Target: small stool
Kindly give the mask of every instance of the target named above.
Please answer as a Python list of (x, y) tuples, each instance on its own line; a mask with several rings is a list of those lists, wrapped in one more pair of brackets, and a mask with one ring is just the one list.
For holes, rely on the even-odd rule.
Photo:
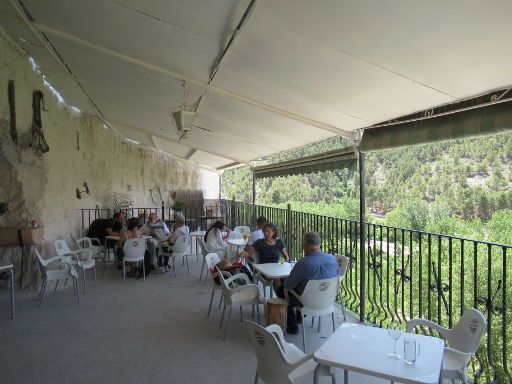
[(15, 315), (14, 298), (14, 281), (13, 264), (9, 264), (11, 265), (6, 265), (0, 266), (0, 272), (6, 270), (8, 270), (10, 274), (11, 280), (11, 317), (13, 320)]
[(286, 300), (281, 298), (270, 298), (265, 302), (267, 302), (266, 315), (266, 321), (267, 325), (271, 324), (275, 324), (279, 325), (282, 329), (285, 334), (286, 332), (286, 325), (287, 305)]

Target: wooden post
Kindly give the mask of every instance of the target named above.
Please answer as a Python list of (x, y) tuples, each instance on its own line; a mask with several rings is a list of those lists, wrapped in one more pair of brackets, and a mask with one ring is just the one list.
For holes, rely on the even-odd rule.
[(286, 321), (287, 307), (286, 300), (279, 298), (271, 298), (266, 301), (267, 308), (266, 309), (266, 324), (268, 325), (272, 324), (276, 324), (280, 326), (285, 334), (286, 332)]

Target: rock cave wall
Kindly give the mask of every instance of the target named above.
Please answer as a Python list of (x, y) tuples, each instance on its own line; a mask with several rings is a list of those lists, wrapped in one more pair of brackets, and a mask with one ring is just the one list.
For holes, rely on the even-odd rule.
[[(69, 232), (79, 233), (80, 225), (80, 208), (112, 208), (112, 192), (128, 193), (136, 206), (154, 207), (149, 190), (160, 187), (166, 204), (172, 204), (172, 190), (203, 190), (206, 198), (218, 198), (218, 174), (199, 168), (196, 164), (182, 160), (167, 154), (128, 143), (112, 131), (105, 128), (99, 119), (90, 115), (72, 113), (65, 105), (61, 104), (48, 88), (44, 85), (42, 76), (34, 70), (25, 53), (0, 29), (0, 112), (0, 201), (8, 204), (9, 212), (0, 219), (0, 227), (11, 226), (24, 226), (29, 220), (36, 219), (45, 227), (45, 240), (47, 245), (60, 236), (69, 240)], [(42, 112), (43, 130), (51, 151), (40, 156), (35, 155), (31, 147), (32, 94), (35, 89), (43, 91), (48, 112)], [(9, 135), (9, 106), (7, 98), (8, 80), (15, 80), (18, 143), (14, 144)], [(88, 184), (91, 193), (80, 200), (75, 197), (75, 188), (83, 189), (84, 181)], [(77, 133), (79, 138), (79, 150), (77, 146)]]

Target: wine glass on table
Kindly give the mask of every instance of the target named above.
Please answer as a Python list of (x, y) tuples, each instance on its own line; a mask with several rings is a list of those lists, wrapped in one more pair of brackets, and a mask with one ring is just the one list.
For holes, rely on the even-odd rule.
[(388, 334), (394, 341), (394, 347), (393, 352), (388, 354), (389, 359), (397, 360), (401, 359), (401, 357), (397, 352), (397, 341), (401, 336), (402, 332), (400, 328), (400, 324), (397, 322), (393, 322), (389, 323), (387, 328)]

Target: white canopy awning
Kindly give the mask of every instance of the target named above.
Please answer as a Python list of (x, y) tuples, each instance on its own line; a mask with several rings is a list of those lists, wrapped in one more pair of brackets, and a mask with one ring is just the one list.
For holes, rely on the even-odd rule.
[[(215, 169), (237, 162), (248, 162), (257, 158), (338, 135), (356, 138), (356, 130), (398, 117), (511, 85), (512, 52), (510, 15), (512, 3), (506, 0), (484, 2), (473, 0), (414, 2), (402, 0), (391, 1), (289, 0), (274, 1), (200, 0), (5, 0), (0, 3), (0, 26), (34, 58), (50, 83), (61, 93), (68, 104), (76, 106), (85, 112), (99, 115), (125, 137)], [(198, 108), (199, 120), (188, 138), (181, 140), (168, 114), (183, 102), (182, 79), (190, 86), (191, 105), (206, 91)], [(221, 62), (211, 85), (208, 79), (250, 4), (257, 5)]]

